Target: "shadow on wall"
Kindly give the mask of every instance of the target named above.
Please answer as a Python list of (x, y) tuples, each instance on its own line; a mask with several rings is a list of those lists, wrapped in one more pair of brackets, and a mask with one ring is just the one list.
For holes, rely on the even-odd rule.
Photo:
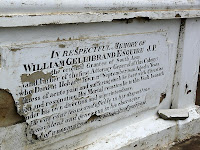
[[(199, 105), (200, 107), (200, 73), (199, 73), (197, 86), (196, 97), (196, 105)], [(200, 69), (200, 68), (199, 67), (199, 69)]]

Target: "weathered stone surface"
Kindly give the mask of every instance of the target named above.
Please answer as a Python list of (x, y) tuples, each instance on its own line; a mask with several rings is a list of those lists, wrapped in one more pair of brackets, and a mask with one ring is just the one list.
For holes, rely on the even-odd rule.
[(189, 114), (187, 109), (160, 109), (158, 112), (159, 116), (162, 118), (168, 120), (166, 119), (173, 120), (181, 120), (185, 119), (189, 117)]
[[(160, 94), (163, 100), (166, 96), (165, 91), (166, 91), (169, 78), (169, 49), (167, 41), (166, 32), (163, 31), (159, 32), (156, 31), (151, 33), (129, 34), (123, 34), (101, 37), (90, 39), (63, 41), (57, 41), (53, 43), (44, 43), (25, 46), (20, 48), (16, 47), (17, 51), (13, 51), (13, 48), (7, 51), (9, 58), (16, 57), (18, 60), (17, 64), (11, 60), (9, 63), (10, 72), (14, 72), (17, 79), (13, 82), (20, 81), (12, 92), (15, 97), (15, 101), (19, 114), (24, 116), (33, 134), (38, 136), (38, 139), (44, 139), (74, 130), (78, 131), (82, 127), (82, 132), (89, 129), (85, 126), (89, 124), (94, 127), (103, 125), (143, 111), (155, 108), (161, 103)], [(108, 118), (109, 116), (109, 121), (102, 122)]]
[[(77, 26), (71, 25), (65, 25), (61, 28), (56, 26), (53, 31), (51, 27), (45, 27), (39, 30), (35, 29), (34, 35), (28, 30), (25, 35), (23, 28), (19, 34), (27, 36), (11, 45), (10, 47), (8, 43), (1, 49), (2, 59), (1, 78), (0, 87), (9, 89), (15, 101), (19, 114), (25, 117), (27, 125), (27, 131), (23, 134), (27, 134), (28, 141), (33, 141), (37, 139), (37, 143), (47, 142), (52, 139), (60, 140), (66, 138), (85, 133), (94, 129), (101, 130), (104, 126), (108, 127), (112, 124), (128, 117), (133, 117), (132, 122), (136, 122), (142, 118), (139, 117), (142, 113), (146, 119), (146, 114), (155, 114), (159, 108), (165, 108), (170, 106), (171, 102), (171, 90), (173, 81), (177, 42), (176, 40), (178, 28), (173, 23), (179, 25), (178, 19), (172, 22), (131, 19), (129, 23), (119, 20), (111, 23), (81, 24)], [(40, 34), (42, 30), (46, 34)], [(117, 125), (111, 129), (119, 127)], [(107, 133), (103, 131), (102, 134)], [(128, 124), (123, 122), (124, 125)], [(10, 36), (14, 39), (19, 40)]]
[[(40, 149), (44, 146), (48, 149), (69, 149), (74, 146), (80, 149), (88, 145), (94, 150), (97, 144), (93, 144), (94, 141), (103, 140), (106, 142), (99, 142), (97, 150), (102, 149), (106, 150), (123, 148), (126, 149), (151, 149), (147, 146), (154, 146), (168, 143), (181, 134), (187, 136), (194, 133), (195, 129), (200, 129), (196, 126), (199, 115), (192, 114), (187, 120), (175, 122), (176, 121), (165, 121), (154, 116), (158, 109), (163, 108), (169, 108), (173, 98), (171, 91), (173, 83), (174, 75), (179, 69), (174, 69), (177, 56), (177, 47), (179, 24), (178, 19), (174, 21), (169, 20), (165, 21), (155, 20), (145, 21), (145, 27), (142, 20), (138, 26), (136, 21), (130, 22), (124, 27), (124, 23), (120, 21), (109, 23), (101, 23), (102, 27), (97, 24), (84, 24), (82, 29), (80, 24), (76, 25), (50, 26), (43, 27), (26, 28), (22, 28), (13, 34), (13, 29), (2, 29), (5, 36), (1, 36), (2, 54), (2, 67), (0, 73), (1, 80), (0, 87), (10, 89), (20, 113), (27, 117), (27, 125), (27, 129), (32, 128), (34, 133), (30, 137), (35, 140), (29, 140), (31, 144), (24, 139), (29, 139), (25, 137), (29, 132), (24, 131), (18, 132), (9, 132), (11, 127), (20, 126), (20, 124), (0, 129), (5, 133), (0, 140), (1, 149), (12, 149), (14, 146), (17, 149), (31, 149)], [(125, 43), (138, 40), (146, 40), (145, 44), (142, 48), (146, 50), (153, 46), (155, 51), (136, 54), (139, 61), (147, 57), (153, 58), (157, 57), (158, 66), (163, 66), (164, 71), (164, 75), (134, 83), (130, 83), (112, 90), (120, 90), (123, 88), (132, 87), (127, 91), (136, 95), (127, 97), (126, 92), (122, 91), (120, 95), (114, 94), (118, 99), (109, 103), (100, 103), (105, 101), (99, 97), (103, 93), (108, 94), (111, 91), (106, 90), (80, 97), (71, 99), (64, 102), (62, 100), (58, 105), (55, 100), (69, 97), (78, 94), (73, 91), (63, 95), (57, 95), (44, 99), (48, 92), (53, 93), (58, 93), (61, 88), (55, 87), (62, 81), (76, 81), (80, 83), (72, 85), (63, 86), (62, 90), (66, 91), (73, 87), (77, 88), (84, 93), (84, 89), (79, 88), (84, 86), (84, 80), (80, 80), (79, 76), (72, 78), (67, 74), (67, 79), (62, 80), (63, 70), (69, 69), (66, 73), (75, 74), (90, 70), (86, 66), (94, 63), (88, 62), (83, 63), (84, 68), (73, 71), (68, 68), (76, 67), (79, 65), (71, 65), (60, 67), (55, 67), (53, 72), (50, 68), (40, 69), (42, 64), (52, 62), (57, 62), (70, 58), (74, 59), (93, 55), (107, 53), (108, 51), (101, 51), (98, 53), (89, 53), (85, 55), (70, 56), (61, 58), (63, 51), (77, 50), (94, 46), (112, 45), (118, 42)], [(100, 114), (95, 113), (83, 118), (84, 125), (77, 128), (71, 128), (72, 130), (66, 133), (64, 129), (70, 127), (75, 124), (80, 124), (77, 118), (87, 113), (91, 113), (102, 108), (111, 108), (107, 111), (114, 112), (132, 105), (136, 107), (102, 118), (106, 110)], [(70, 106), (65, 109), (60, 109), (60, 106), (65, 106), (66, 102), (71, 103), (94, 98), (95, 93), (98, 98), (86, 103), (74, 106)], [(86, 89), (96, 81), (101, 81), (112, 80), (117, 76), (111, 76), (87, 82), (89, 86)], [(88, 109), (87, 111), (75, 112), (81, 108), (100, 102), (94, 109)], [(29, 66), (37, 64), (34, 71), (25, 71), (25, 66)], [(136, 94), (136, 92), (145, 87), (149, 87), (150, 91)], [(123, 65), (128, 62), (118, 62), (115, 58), (110, 58), (115, 61), (112, 65)], [(55, 112), (51, 113), (42, 114), (44, 109), (51, 110), (52, 107)], [(191, 88), (191, 83), (187, 83), (191, 92), (186, 95), (191, 95), (195, 90)], [(117, 69), (112, 68), (104, 74), (117, 72)], [(50, 138), (52, 132), (57, 133), (62, 135)], [(134, 66), (129, 67), (122, 67), (121, 71), (134, 68)], [(132, 101), (126, 101), (137, 96), (141, 99)], [(125, 82), (135, 79), (131, 77), (121, 80)], [(194, 100), (186, 97), (181, 103)], [(87, 77), (95, 77), (99, 73), (93, 73)], [(146, 101), (145, 105), (139, 105), (138, 101)], [(44, 84), (32, 84), (40, 81), (40, 77)], [(17, 146), (16, 143), (20, 143), (16, 138), (20, 139), (22, 146)], [(42, 91), (45, 86), (53, 89)], [(117, 49), (115, 48), (108, 52), (116, 53)], [(123, 48), (122, 51), (125, 51), (136, 48)], [(116, 101), (117, 107), (109, 107)], [(187, 74), (192, 74), (194, 70), (190, 69)], [(192, 66), (191, 61), (187, 61), (188, 66)], [(69, 121), (73, 121), (62, 124), (62, 120)], [(97, 86), (92, 88), (94, 90), (103, 86)], [(135, 77), (142, 79), (141, 74)], [(145, 72), (148, 68), (140, 68)], [(105, 88), (113, 85), (109, 84), (103, 87)], [(104, 63), (102, 68), (108, 67)], [(141, 73), (141, 71), (137, 70), (133, 72)], [(132, 72), (122, 74), (126, 76)], [(119, 60), (124, 60), (122, 55)], [(190, 49), (187, 48), (191, 53), (192, 45)], [(142, 64), (138, 64), (137, 67), (142, 66)], [(34, 88), (36, 92), (31, 93)], [(54, 82), (49, 83), (49, 79)], [(60, 116), (66, 112), (69, 112), (62, 116)], [(104, 98), (110, 98), (108, 95)], [(174, 101), (178, 101), (179, 99), (174, 99)], [(100, 67), (94, 66), (95, 69)], [(98, 63), (96, 60), (92, 62)], [(19, 131), (17, 127), (15, 131)], [(148, 67), (151, 64), (147, 63)], [(181, 87), (182, 82), (179, 82)], [(5, 147), (9, 145), (9, 148)]]

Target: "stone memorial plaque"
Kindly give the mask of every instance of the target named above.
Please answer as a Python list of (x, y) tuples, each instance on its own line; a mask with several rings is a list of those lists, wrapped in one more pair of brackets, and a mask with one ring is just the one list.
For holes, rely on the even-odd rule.
[(42, 140), (58, 135), (62, 133), (83, 128), (88, 124), (94, 124), (94, 128), (110, 122), (100, 123), (107, 118), (112, 122), (118, 119), (132, 115), (146, 110), (153, 109), (159, 105), (160, 89), (167, 87), (165, 80), (168, 74), (169, 49), (165, 32), (151, 32), (153, 33), (117, 35), (102, 37), (96, 37), (88, 39), (78, 39), (62, 41), (58, 39), (54, 42), (37, 43), (29, 45), (21, 45), (17, 47), (2, 50), (2, 58), (7, 58), (6, 63), (2, 63), (2, 67), (8, 71), (9, 75), (8, 79), (12, 84), (9, 88), (15, 100), (19, 114), (24, 116), (32, 133)]

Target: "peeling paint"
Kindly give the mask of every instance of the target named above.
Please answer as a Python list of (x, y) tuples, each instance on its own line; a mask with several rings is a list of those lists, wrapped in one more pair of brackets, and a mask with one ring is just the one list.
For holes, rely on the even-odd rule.
[(87, 123), (95, 121), (93, 120), (97, 120), (101, 117), (99, 116), (98, 116), (95, 114), (91, 116), (86, 122)]
[(41, 71), (37, 71), (39, 72), (35, 72), (29, 75), (30, 74), (22, 74), (21, 77), (21, 81), (23, 82), (27, 82), (34, 83), (35, 80), (42, 78), (45, 80), (50, 79), (48, 78), (52, 77), (51, 73), (48, 73), (46, 74)]
[(17, 112), (17, 109), (16, 109), (14, 100), (12, 96), (9, 92), (6, 91), (8, 90), (0, 89), (0, 127), (4, 127), (16, 124), (22, 122), (24, 122), (24, 117), (20, 116)]
[(180, 14), (176, 14), (175, 17), (177, 18), (181, 18), (181, 15)]
[(23, 100), (23, 99), (28, 98), (26, 99), (31, 99), (32, 95), (33, 94), (30, 94), (24, 97), (20, 97), (18, 100), (18, 102), (19, 106), (18, 104), (19, 108), (19, 113), (23, 115), (25, 114), (21, 113), (24, 111), (22, 111), (23, 109), (25, 101), (24, 103)]

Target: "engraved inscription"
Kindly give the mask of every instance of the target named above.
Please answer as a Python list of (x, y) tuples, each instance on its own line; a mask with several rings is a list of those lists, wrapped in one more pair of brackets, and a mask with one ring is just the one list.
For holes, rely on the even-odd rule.
[(24, 116), (32, 131), (40, 139), (46, 139), (50, 137), (82, 127), (89, 123), (97, 124), (105, 118), (120, 115), (128, 116), (145, 110), (155, 108), (159, 103), (159, 98), (149, 96), (153, 91), (157, 90), (155, 84), (162, 82), (167, 74), (168, 64), (168, 49), (164, 32), (157, 33), (135, 34), (114, 36), (95, 39), (87, 39), (80, 41), (75, 40), (73, 41), (59, 42), (51, 44), (44, 44), (35, 48), (38, 53), (34, 52), (34, 45), (31, 50), (25, 48), (20, 51), (25, 52), (30, 51), (30, 59), (25, 61), (21, 60), (21, 64), (20, 68), (23, 72), (20, 77), (21, 81), (20, 90), (17, 94), (18, 98), (17, 104), (19, 113)]

